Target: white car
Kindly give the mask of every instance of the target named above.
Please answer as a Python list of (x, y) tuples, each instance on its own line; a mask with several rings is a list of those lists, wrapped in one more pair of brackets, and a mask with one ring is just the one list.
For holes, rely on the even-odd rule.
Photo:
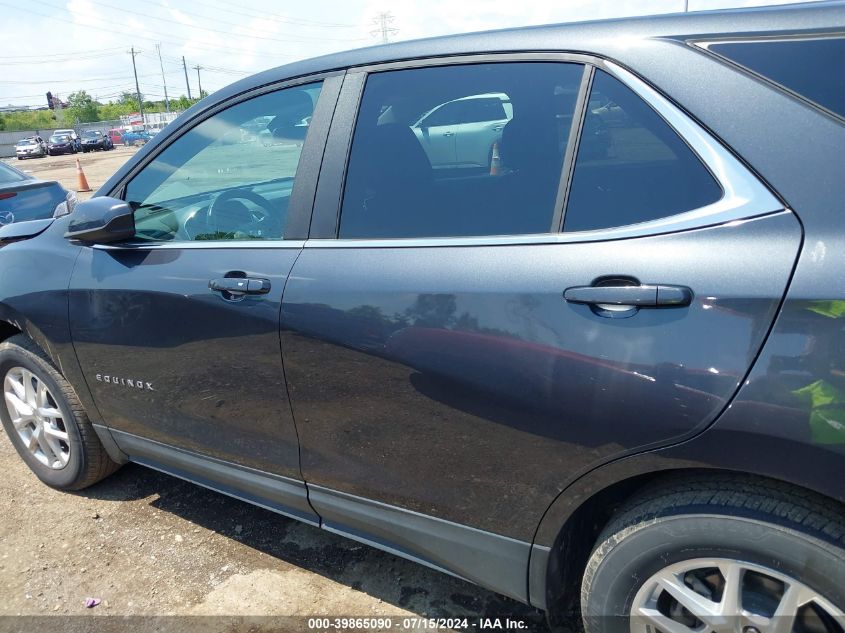
[(504, 93), (488, 93), (469, 96), (443, 103), (430, 110), (411, 126), (427, 154), (433, 168), (471, 167), (489, 167), (492, 155), (493, 145), (501, 139), (503, 127), (513, 118), (513, 107), (508, 95)]
[(15, 147), (16, 157), (20, 160), (26, 158), (39, 157), (43, 157), (47, 156), (47, 145), (41, 137), (36, 136), (23, 139), (18, 142)]

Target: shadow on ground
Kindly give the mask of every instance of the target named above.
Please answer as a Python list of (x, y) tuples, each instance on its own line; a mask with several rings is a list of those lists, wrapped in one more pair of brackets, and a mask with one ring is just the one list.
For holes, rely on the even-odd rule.
[(345, 585), (424, 617), (508, 617), (522, 620), (530, 631), (548, 631), (544, 616), (540, 611), (472, 584), (373, 548), (155, 471), (131, 463), (103, 482), (77, 494), (86, 498), (113, 501), (133, 501), (149, 499), (150, 506), (233, 540), (259, 554), (264, 554)]

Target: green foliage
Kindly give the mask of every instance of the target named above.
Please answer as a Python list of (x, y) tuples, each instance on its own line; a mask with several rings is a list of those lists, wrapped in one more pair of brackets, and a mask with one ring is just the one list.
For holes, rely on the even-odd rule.
[(53, 129), (56, 125), (54, 114), (48, 110), (42, 110), (38, 111), (12, 112), (3, 114), (6, 131)]
[[(71, 93), (67, 101), (69, 107), (61, 112), (61, 120), (57, 120), (55, 112), (48, 110), (38, 110), (3, 113), (0, 117), (0, 130), (11, 131), (25, 131), (36, 130), (45, 132), (58, 127), (73, 127), (78, 120), (83, 123), (90, 122), (117, 120), (120, 116), (138, 112), (137, 95), (133, 92), (123, 92), (115, 102), (102, 104), (95, 101), (83, 90)], [(176, 112), (185, 110), (198, 101), (183, 95), (177, 99), (171, 99), (171, 110)], [(144, 101), (144, 113), (165, 112), (166, 106), (164, 101)], [(207, 92), (203, 90), (203, 96), (207, 96)]]
[(82, 90), (70, 94), (68, 98), (68, 107), (65, 112), (69, 122), (74, 123), (78, 121), (83, 123), (97, 121), (99, 117), (98, 105), (86, 91)]

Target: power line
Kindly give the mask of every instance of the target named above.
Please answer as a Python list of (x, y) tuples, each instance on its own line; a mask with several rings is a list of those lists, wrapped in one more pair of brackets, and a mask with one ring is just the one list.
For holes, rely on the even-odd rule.
[(229, 13), (236, 15), (254, 17), (277, 22), (299, 26), (327, 28), (356, 28), (357, 24), (327, 22), (302, 18), (295, 18), (267, 11), (262, 11), (257, 13), (253, 10), (248, 10), (240, 7), (235, 11), (231, 10), (231, 5), (226, 5), (222, 3), (209, 4), (198, 0), (193, 0), (192, 4), (197, 5), (204, 6), (213, 10)]
[[(109, 28), (112, 33), (140, 39), (154, 43), (157, 41), (171, 45), (175, 47), (182, 47), (186, 43), (159, 37), (156, 39), (138, 34), (137, 32), (132, 32), (116, 29), (110, 25)], [(0, 5), (9, 8), (59, 22), (67, 27), (67, 20), (63, 18), (38, 12), (28, 8), (23, 8), (0, 1)], [(191, 45), (195, 48), (209, 52), (228, 52), (238, 54), (242, 54), (244, 50), (220, 46), (203, 46), (195, 43)], [(87, 28), (100, 32), (102, 27), (80, 23), (77, 23), (73, 26)], [(61, 10), (70, 13), (68, 10), (37, 0), (31, 0), (52, 9)], [(283, 57), (289, 58), (289, 55), (266, 55), (264, 56)]]

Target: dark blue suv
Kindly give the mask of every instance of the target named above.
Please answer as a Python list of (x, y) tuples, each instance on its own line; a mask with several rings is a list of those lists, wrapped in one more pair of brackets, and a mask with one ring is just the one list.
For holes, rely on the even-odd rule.
[(824, 4), (543, 27), (396, 44), (299, 62), (247, 78), (203, 100), (146, 145), (98, 191), (66, 217), (12, 224), (0, 229), (0, 418), (22, 458), (45, 483), (64, 490), (88, 487), (128, 461), (144, 464), (432, 566), (547, 610), (554, 622), (581, 617), (588, 631), (700, 631), (842, 633), (845, 604), (845, 180), (845, 3)]

